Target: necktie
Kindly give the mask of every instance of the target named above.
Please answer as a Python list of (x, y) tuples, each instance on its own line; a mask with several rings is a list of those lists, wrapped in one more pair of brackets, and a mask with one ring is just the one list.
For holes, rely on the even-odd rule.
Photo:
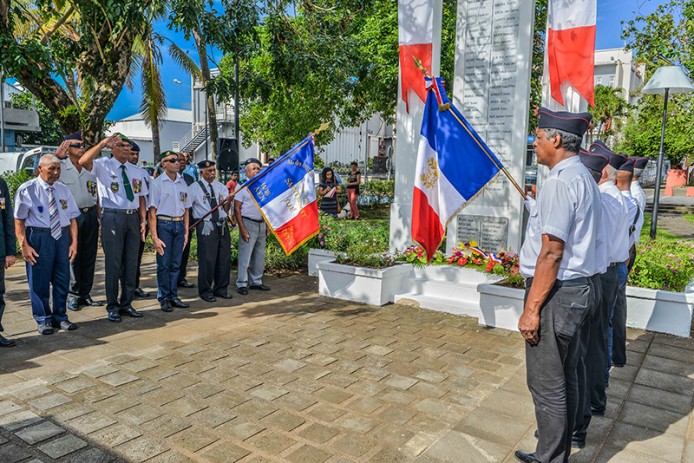
[(126, 173), (126, 167), (125, 165), (121, 165), (120, 167), (122, 171), (122, 180), (125, 191), (126, 192), (126, 196), (129, 201), (133, 201), (134, 199), (134, 194), (128, 177)]
[(62, 235), (62, 232), (60, 224), (60, 219), (58, 213), (58, 208), (53, 192), (55, 187), (49, 186), (47, 189), (48, 193), (49, 205), (49, 212), (51, 233), (52, 237), (56, 240), (60, 239)]
[[(217, 205), (216, 195), (215, 194), (211, 183), (209, 183), (210, 199), (210, 204), (211, 208), (215, 208)], [(217, 209), (213, 211), (211, 216), (213, 221), (219, 221), (219, 210)]]

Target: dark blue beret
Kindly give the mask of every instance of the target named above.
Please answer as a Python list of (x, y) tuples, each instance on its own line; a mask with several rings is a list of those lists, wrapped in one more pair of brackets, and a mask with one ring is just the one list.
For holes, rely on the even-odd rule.
[(637, 169), (645, 169), (648, 163), (649, 159), (650, 158), (644, 157), (634, 157), (634, 168)]
[(538, 111), (538, 128), (547, 129), (556, 129), (575, 134), (582, 137), (588, 128), (593, 116), (589, 113), (575, 113), (560, 111), (555, 112), (541, 106)]
[(252, 163), (255, 163), (261, 166), (262, 166), (262, 162), (255, 158), (250, 158), (246, 160), (245, 165), (248, 165)]
[(140, 152), (140, 147), (135, 142), (131, 140), (130, 142), (131, 146), (131, 150), (136, 152)]
[(579, 157), (582, 163), (588, 168), (596, 172), (602, 172), (605, 166), (609, 163), (609, 159), (605, 156), (601, 154), (597, 154), (591, 153), (585, 150), (581, 149), (579, 153)]
[(625, 155), (622, 153), (618, 153), (621, 155), (625, 157), (626, 161), (620, 166), (618, 170), (621, 171), (632, 172), (633, 174), (634, 168), (634, 158), (629, 158)]
[(216, 165), (215, 162), (208, 160), (204, 160), (196, 164), (199, 169), (203, 169), (211, 167)]
[(82, 140), (82, 136), (81, 131), (78, 131), (66, 136), (64, 136), (64, 140)]
[(589, 151), (593, 154), (599, 154), (604, 156), (608, 158), (610, 165), (616, 169), (619, 169), (626, 161), (626, 156), (616, 153), (608, 148), (603, 142), (597, 140), (589, 146)]

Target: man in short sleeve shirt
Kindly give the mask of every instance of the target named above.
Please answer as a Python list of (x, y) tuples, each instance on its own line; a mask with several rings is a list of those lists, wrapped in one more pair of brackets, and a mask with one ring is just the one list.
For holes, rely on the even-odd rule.
[(594, 298), (591, 278), (600, 264), (595, 245), (600, 224), (601, 205), (597, 185), (577, 156), (583, 135), (592, 117), (587, 113), (554, 112), (540, 107), (537, 136), (534, 145), (538, 162), (550, 168), (549, 176), (542, 186), (526, 235), (520, 254), (520, 270), (526, 281), (526, 304), (519, 321), (519, 329), (526, 342), (526, 362), (528, 386), (534, 401), (539, 437), (535, 453), (527, 453), (519, 450), (515, 454), (517, 459), (524, 462), (562, 463), (568, 459), (578, 400), (577, 366), (580, 328), (585, 321)]
[[(60, 160), (54, 155), (48, 154), (41, 157), (38, 167), (38, 176), (20, 186), (16, 194), (15, 205), (15, 230), (25, 262), (33, 316), (38, 325), (38, 332), (43, 335), (53, 334), (54, 329), (73, 330), (78, 327), (69, 321), (66, 312), (66, 308), (70, 275), (70, 261), (76, 257), (78, 236), (76, 220), (80, 212), (70, 190), (58, 180), (61, 174)], [(52, 310), (50, 304), (52, 295)]]
[[(101, 222), (101, 236), (105, 259), (105, 284), (108, 318), (112, 322), (122, 322), (121, 314), (140, 319), (144, 315), (132, 307), (137, 269), (137, 259), (140, 241), (144, 240), (146, 223), (146, 204), (145, 200), (148, 190), (142, 171), (129, 163), (131, 143), (124, 135), (116, 134), (111, 137), (103, 139), (80, 158), (80, 164), (97, 176), (99, 199), (102, 213)], [(94, 159), (105, 148), (111, 148), (113, 157)]]

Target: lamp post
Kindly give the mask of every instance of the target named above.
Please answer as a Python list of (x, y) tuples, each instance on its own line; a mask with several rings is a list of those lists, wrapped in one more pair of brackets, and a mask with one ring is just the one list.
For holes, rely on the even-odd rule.
[[(193, 101), (195, 100), (194, 95), (195, 90), (200, 91), (203, 87), (192, 87), (186, 84), (178, 79), (173, 79), (173, 82), (176, 84), (185, 86), (191, 89), (191, 100)], [(205, 94), (206, 97), (204, 102), (205, 118), (205, 126), (208, 131), (208, 136), (209, 134), (208, 112), (207, 101), (207, 95)], [(207, 137), (205, 140), (205, 160), (209, 159), (208, 146)]]
[(676, 66), (665, 66), (656, 70), (656, 71), (641, 91), (645, 94), (660, 94), (664, 95), (664, 106), (662, 119), (660, 144), (657, 165), (656, 180), (653, 209), (650, 231), (650, 238), (655, 239), (656, 235), (658, 210), (661, 184), (661, 177), (664, 153), (664, 140), (666, 125), (667, 109), (669, 94), (686, 93), (694, 91), (694, 87), (682, 70)]
[(4, 79), (5, 81), (4, 75), (0, 74), (0, 152), (5, 152), (6, 145), (5, 144), (5, 134), (4, 111), (5, 107), (4, 98)]

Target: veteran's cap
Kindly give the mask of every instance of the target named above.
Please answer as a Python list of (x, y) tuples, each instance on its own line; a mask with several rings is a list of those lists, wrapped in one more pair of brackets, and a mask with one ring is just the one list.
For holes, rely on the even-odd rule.
[(197, 163), (197, 167), (200, 169), (203, 169), (211, 167), (216, 165), (214, 161), (208, 160), (204, 160)]
[(596, 172), (602, 172), (605, 166), (609, 163), (609, 158), (601, 154), (596, 153), (592, 153), (583, 149), (579, 150), (579, 156), (580, 160), (587, 168), (592, 170)]
[(581, 136), (585, 133), (589, 126), (592, 119), (592, 115), (586, 112), (582, 113), (576, 113), (560, 111), (552, 111), (544, 107), (540, 107), (538, 111), (538, 128), (546, 129), (551, 128), (560, 130)]

